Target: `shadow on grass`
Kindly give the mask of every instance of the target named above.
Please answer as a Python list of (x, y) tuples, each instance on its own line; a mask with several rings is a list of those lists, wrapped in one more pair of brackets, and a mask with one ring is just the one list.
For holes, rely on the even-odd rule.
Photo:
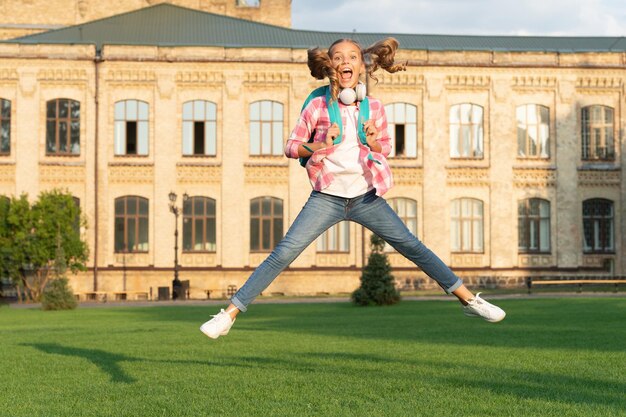
[(219, 367), (234, 367), (259, 370), (271, 377), (293, 373), (301, 374), (324, 375), (334, 379), (340, 377), (350, 380), (365, 381), (374, 377), (378, 380), (400, 385), (409, 384), (418, 379), (422, 384), (444, 386), (454, 389), (475, 389), (523, 399), (535, 399), (594, 406), (602, 405), (618, 411), (626, 408), (626, 398), (622, 395), (626, 390), (626, 383), (622, 381), (609, 381), (584, 375), (566, 375), (546, 369), (541, 371), (523, 370), (511, 367), (507, 368), (496, 365), (482, 365), (477, 369), (471, 359), (459, 360), (434, 359), (420, 354), (401, 357), (343, 351), (315, 351), (283, 352), (277, 355), (274, 351), (252, 355), (233, 354), (216, 361), (203, 360), (149, 359), (108, 352), (101, 349), (91, 349), (66, 346), (54, 343), (26, 343), (21, 345), (31, 347), (47, 354), (60, 355), (86, 360), (96, 366), (110, 377), (111, 382), (131, 384), (138, 381), (122, 369), (121, 363), (134, 362), (145, 362), (169, 365)]
[(92, 363), (105, 373), (109, 375), (111, 382), (120, 383), (135, 383), (137, 380), (124, 371), (120, 365), (121, 362), (146, 362), (166, 364), (185, 365), (220, 366), (249, 368), (252, 365), (233, 360), (220, 362), (185, 360), (175, 360), (171, 359), (157, 360), (133, 357), (128, 355), (113, 353), (98, 349), (90, 349), (65, 346), (55, 343), (23, 343), (21, 346), (31, 347), (48, 354), (52, 354), (84, 359)]
[(95, 365), (110, 376), (111, 382), (124, 383), (131, 383), (137, 381), (127, 374), (120, 366), (120, 362), (132, 362), (141, 361), (141, 359), (136, 358), (121, 354), (112, 353), (98, 349), (88, 349), (64, 346), (54, 343), (31, 343), (21, 345), (35, 348), (45, 353), (82, 358), (87, 360)]

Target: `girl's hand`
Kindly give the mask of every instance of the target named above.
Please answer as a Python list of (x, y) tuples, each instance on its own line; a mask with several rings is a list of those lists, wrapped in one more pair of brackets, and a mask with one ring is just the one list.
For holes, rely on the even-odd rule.
[(340, 132), (340, 131), (339, 127), (337, 123), (333, 123), (329, 128), (326, 133), (325, 143), (327, 147), (331, 146), (335, 145), (334, 144), (333, 140), (339, 136)]
[(378, 131), (375, 125), (375, 124), (374, 120), (369, 120), (364, 123), (363, 128), (364, 131), (366, 135), (366, 140), (370, 146), (374, 143), (378, 134)]
[(376, 128), (374, 120), (369, 120), (364, 123), (363, 128), (366, 135), (366, 140), (368, 145), (372, 151), (377, 152), (382, 152), (382, 146), (376, 139), (379, 133), (377, 128)]

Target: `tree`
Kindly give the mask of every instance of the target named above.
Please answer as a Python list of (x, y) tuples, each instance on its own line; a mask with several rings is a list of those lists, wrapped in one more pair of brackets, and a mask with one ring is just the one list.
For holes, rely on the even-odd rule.
[(48, 284), (42, 294), (42, 308), (45, 310), (62, 310), (73, 309), (77, 307), (77, 302), (65, 276), (67, 269), (66, 261), (64, 251), (61, 242), (60, 235), (57, 239), (57, 249), (54, 264), (54, 278)]
[[(41, 300), (42, 293), (50, 281), (59, 275), (56, 272), (60, 261), (73, 273), (86, 269), (85, 264), (88, 254), (88, 246), (80, 237), (80, 227), (86, 224), (70, 193), (63, 193), (59, 189), (41, 193), (38, 200), (31, 206), (26, 195), (11, 199), (6, 216), (0, 222), (0, 269), (13, 278), (18, 288), (18, 297), (24, 291), (29, 300), (37, 302)], [(58, 259), (59, 252), (62, 254), (62, 260)]]
[(371, 305), (389, 305), (394, 304), (400, 301), (400, 295), (395, 286), (390, 264), (384, 250), (385, 243), (383, 239), (373, 233), (370, 240), (372, 252), (369, 256), (367, 265), (364, 268), (361, 277), (361, 284), (359, 288), (352, 293), (352, 299), (355, 304), (364, 306)]

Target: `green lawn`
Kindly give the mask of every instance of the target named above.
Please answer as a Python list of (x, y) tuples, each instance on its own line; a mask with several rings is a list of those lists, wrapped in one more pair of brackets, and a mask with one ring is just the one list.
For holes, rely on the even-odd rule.
[(626, 416), (626, 298), (503, 299), (497, 303), (507, 310), (508, 318), (498, 325), (464, 317), (456, 303), (447, 301), (405, 301), (394, 307), (358, 308), (346, 303), (328, 304), (257, 304), (241, 316), (229, 336), (212, 341), (197, 330), (216, 307), (188, 306), (81, 308), (75, 311), (57, 312), (0, 307), (0, 416), (329, 416)]

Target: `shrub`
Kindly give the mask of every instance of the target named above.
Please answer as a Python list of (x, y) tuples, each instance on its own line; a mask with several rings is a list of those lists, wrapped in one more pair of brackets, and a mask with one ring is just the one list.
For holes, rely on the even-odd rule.
[(75, 309), (78, 305), (72, 290), (69, 285), (66, 277), (60, 277), (50, 281), (43, 293), (42, 298), (42, 308), (45, 310), (64, 310)]
[(359, 288), (352, 293), (352, 299), (355, 304), (364, 306), (371, 305), (389, 305), (394, 304), (400, 301), (400, 295), (395, 286), (390, 264), (384, 250), (385, 243), (383, 239), (373, 233), (370, 240), (372, 252), (369, 256), (367, 265), (364, 268), (361, 277), (361, 284)]

